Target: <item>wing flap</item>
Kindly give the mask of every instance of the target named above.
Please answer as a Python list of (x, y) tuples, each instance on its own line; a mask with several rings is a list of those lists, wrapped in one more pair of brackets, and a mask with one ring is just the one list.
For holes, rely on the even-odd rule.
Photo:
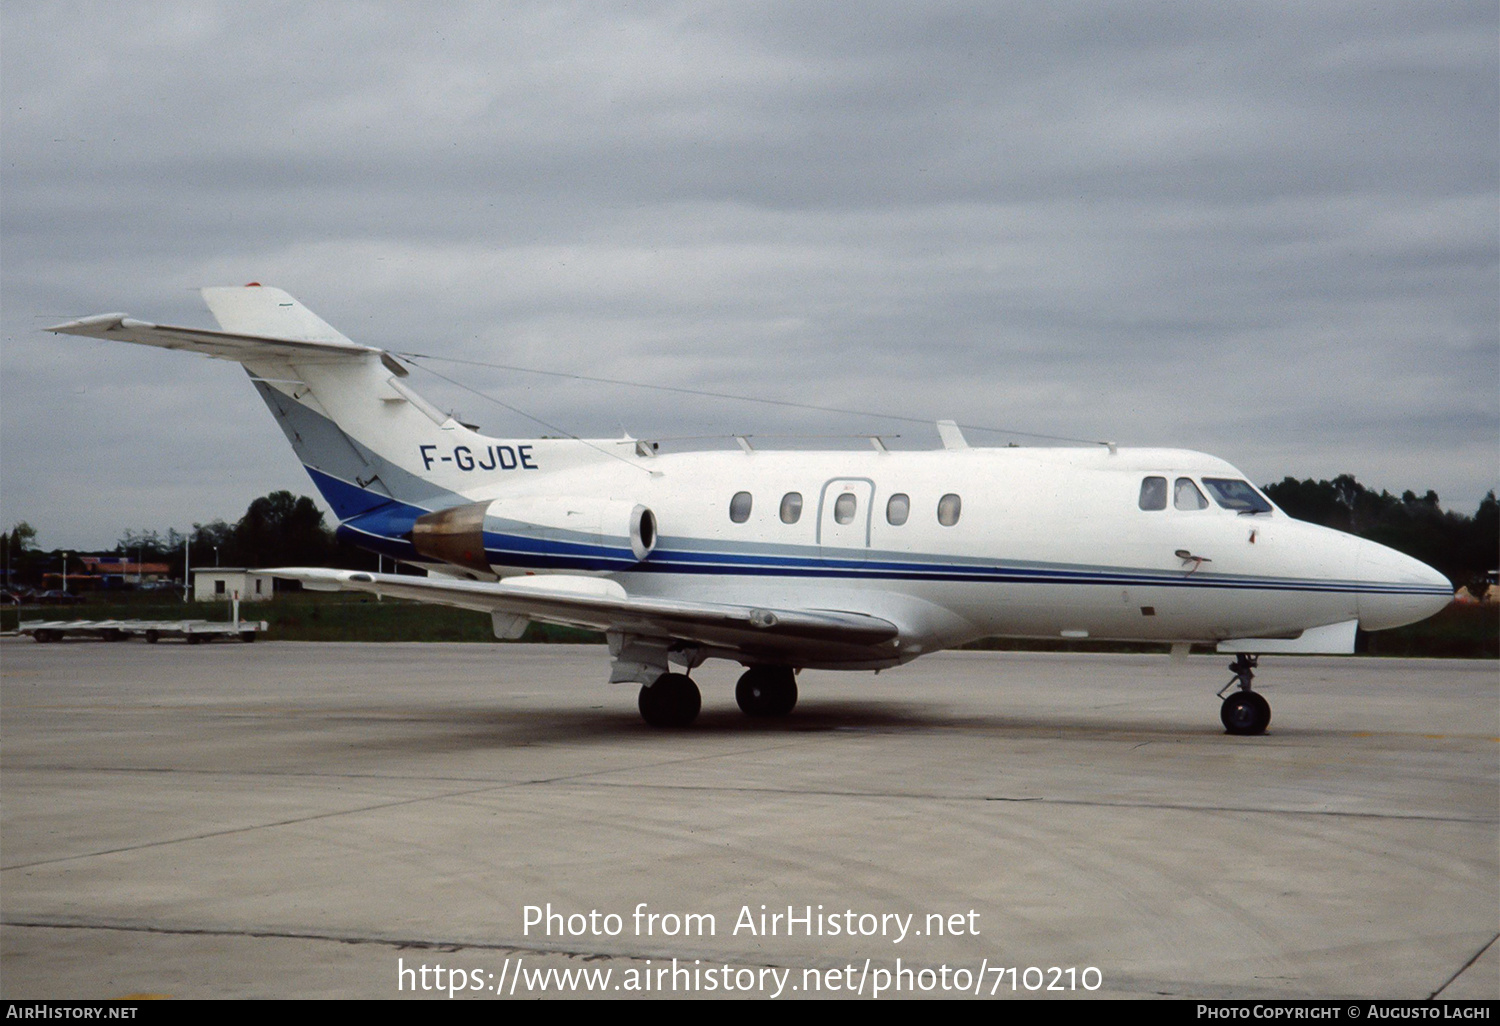
[(566, 576), (522, 578), (491, 582), (384, 574), (316, 568), (275, 568), (258, 572), (299, 581), (311, 589), (360, 591), (493, 613), (503, 613), (554, 624), (719, 644), (773, 648), (779, 643), (819, 642), (853, 646), (882, 646), (899, 638), (899, 628), (887, 620), (859, 613), (835, 610), (794, 610), (628, 596), (618, 584), (604, 579)]

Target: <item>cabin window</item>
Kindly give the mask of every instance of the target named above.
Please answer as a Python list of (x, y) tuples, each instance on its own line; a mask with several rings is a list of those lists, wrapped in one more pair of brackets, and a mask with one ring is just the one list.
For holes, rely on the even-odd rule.
[(843, 493), (837, 499), (834, 506), (834, 518), (837, 523), (843, 525), (851, 523), (854, 519), (857, 507), (857, 497), (852, 493)]
[(904, 525), (908, 520), (910, 509), (910, 503), (909, 496), (904, 493), (896, 493), (891, 496), (887, 504), (886, 516), (888, 523), (894, 526)]
[(1203, 483), (1219, 506), (1225, 509), (1247, 514), (1272, 512), (1272, 506), (1256, 489), (1244, 480), (1203, 478)]
[(735, 494), (731, 500), (729, 508), (730, 520), (735, 523), (745, 523), (749, 518), (752, 506), (752, 495), (747, 491), (742, 491)]
[(944, 495), (939, 501), (937, 509), (938, 520), (941, 525), (950, 527), (956, 525), (961, 515), (961, 498), (956, 494), (950, 493)]
[(1202, 510), (1208, 507), (1207, 501), (1191, 479), (1184, 477), (1176, 478), (1174, 489), (1174, 507), (1179, 510)]
[(222, 580), (215, 580), (214, 585), (215, 595), (225, 595), (227, 591), (226, 581)]
[(787, 524), (795, 524), (799, 520), (803, 505), (803, 499), (802, 494), (794, 491), (786, 494), (781, 501), (779, 512), (780, 520)]
[(1148, 476), (1142, 482), (1139, 498), (1139, 509), (1147, 511), (1165, 510), (1167, 506), (1167, 485), (1166, 478), (1161, 476)]

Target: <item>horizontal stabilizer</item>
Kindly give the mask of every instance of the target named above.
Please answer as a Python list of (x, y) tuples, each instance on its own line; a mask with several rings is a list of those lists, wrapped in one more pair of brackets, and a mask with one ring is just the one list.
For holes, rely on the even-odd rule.
[[(318, 341), (239, 334), (203, 329), (161, 325), (133, 319), (122, 313), (110, 313), (80, 319), (44, 329), (54, 332), (202, 353), (212, 357), (242, 362), (277, 360), (304, 362), (384, 354), (382, 350), (346, 341)], [(406, 370), (395, 365), (401, 374)]]

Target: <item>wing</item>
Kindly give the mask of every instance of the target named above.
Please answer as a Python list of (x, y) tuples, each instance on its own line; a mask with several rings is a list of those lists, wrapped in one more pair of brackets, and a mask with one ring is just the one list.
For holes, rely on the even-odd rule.
[(504, 636), (507, 623), (524, 627), (525, 620), (696, 643), (743, 653), (756, 658), (798, 663), (804, 652), (822, 662), (841, 655), (849, 661), (890, 660), (898, 649), (899, 627), (886, 620), (857, 612), (816, 609), (783, 609), (629, 596), (617, 582), (601, 578), (560, 575), (513, 578), (492, 582), (309, 568), (276, 568), (258, 572), (299, 581), (309, 589), (359, 591), (488, 612), (495, 616), (496, 632)]

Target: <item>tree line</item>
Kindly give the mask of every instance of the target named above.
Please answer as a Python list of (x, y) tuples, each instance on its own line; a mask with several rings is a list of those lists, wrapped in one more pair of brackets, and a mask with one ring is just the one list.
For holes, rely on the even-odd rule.
[[(87, 553), (69, 550), (71, 555), (113, 554), (131, 562), (166, 564), (169, 578), (183, 579), (185, 558), (195, 570), (210, 567), (322, 566), (349, 569), (377, 569), (377, 557), (338, 538), (312, 499), (281, 490), (254, 500), (240, 519), (231, 525), (222, 520), (194, 524), (190, 532), (127, 529), (111, 553)], [(41, 552), (33, 547), (39, 531), (23, 521), (0, 535), (7, 585), (41, 586), (43, 575), (60, 571), (64, 550)]]
[(1352, 475), (1341, 475), (1330, 481), (1285, 479), (1262, 489), (1279, 507), (1293, 517), (1363, 537), (1415, 557), (1443, 573), (1457, 586), (1467, 586), (1474, 594), (1482, 593), (1489, 575), (1500, 566), (1500, 505), (1493, 490), (1484, 497), (1473, 517), (1441, 509), (1438, 495), (1430, 490), (1420, 497), (1408, 489), (1399, 498), (1385, 491), (1376, 492), (1361, 485)]

